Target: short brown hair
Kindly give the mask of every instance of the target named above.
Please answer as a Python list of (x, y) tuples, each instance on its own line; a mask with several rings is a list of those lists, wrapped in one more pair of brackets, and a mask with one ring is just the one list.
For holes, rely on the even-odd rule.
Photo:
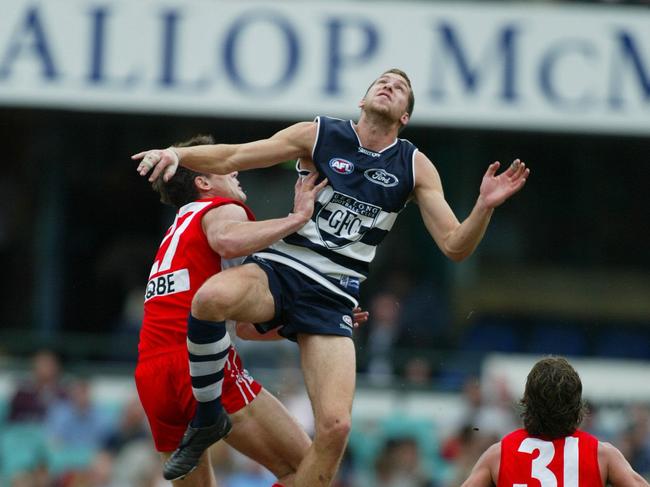
[(373, 81), (366, 91), (366, 95), (370, 89), (376, 82), (380, 77), (389, 74), (395, 74), (405, 79), (409, 88), (409, 95), (407, 107), (407, 112), (411, 118), (414, 108), (414, 94), (410, 79), (406, 73), (398, 68), (392, 68), (382, 73), (377, 79)]
[(554, 439), (570, 435), (578, 428), (586, 413), (586, 407), (582, 397), (582, 384), (579, 375), (565, 358), (551, 356), (538, 361), (528, 375), (524, 395), (520, 402), (523, 409), (521, 414), (525, 428), (529, 434)]
[[(194, 181), (196, 177), (204, 174), (178, 165), (176, 173), (170, 180), (166, 182), (160, 177), (152, 183), (152, 188), (160, 194), (160, 201), (165, 204), (171, 205), (178, 209), (185, 205), (198, 199), (199, 193)], [(209, 135), (197, 135), (189, 140), (174, 144), (175, 147), (187, 147), (199, 145), (210, 145), (215, 143), (213, 137)]]

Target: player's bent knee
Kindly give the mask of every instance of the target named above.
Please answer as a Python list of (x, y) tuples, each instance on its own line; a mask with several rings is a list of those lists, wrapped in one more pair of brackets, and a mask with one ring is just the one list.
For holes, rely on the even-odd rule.
[(216, 321), (220, 321), (225, 319), (225, 315), (231, 306), (232, 294), (224, 284), (218, 281), (212, 282), (208, 281), (197, 291), (192, 301), (191, 309), (192, 315), (198, 319)]

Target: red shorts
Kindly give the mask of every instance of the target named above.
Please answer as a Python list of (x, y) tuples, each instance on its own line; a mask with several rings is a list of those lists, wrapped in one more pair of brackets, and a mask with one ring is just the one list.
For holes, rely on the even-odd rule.
[[(169, 452), (175, 450), (195, 412), (196, 404), (192, 392), (187, 350), (184, 346), (172, 348), (158, 355), (140, 360), (135, 370), (135, 381), (139, 396), (150, 425), (156, 449), (161, 452)], [(237, 412), (251, 402), (259, 393), (262, 386), (251, 377), (243, 367), (241, 360), (232, 345), (225, 365), (221, 400), (225, 410), (230, 414)]]

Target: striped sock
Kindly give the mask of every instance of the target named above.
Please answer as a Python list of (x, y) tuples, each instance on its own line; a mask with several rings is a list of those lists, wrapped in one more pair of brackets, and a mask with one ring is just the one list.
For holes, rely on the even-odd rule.
[(187, 345), (189, 356), (189, 364), (193, 394), (198, 403), (195, 415), (191, 422), (192, 427), (204, 427), (214, 424), (222, 409), (221, 398), (225, 363), (227, 359), (231, 343), (226, 327), (225, 322), (218, 322), (199, 320), (190, 315), (188, 320)]

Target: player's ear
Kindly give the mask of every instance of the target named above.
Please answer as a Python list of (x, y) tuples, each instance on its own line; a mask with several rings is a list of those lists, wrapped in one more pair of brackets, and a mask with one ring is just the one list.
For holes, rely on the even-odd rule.
[(400, 124), (401, 122), (402, 126), (406, 126), (408, 123), (410, 119), (410, 114), (409, 116), (408, 112), (404, 112), (402, 116), (400, 118)]
[(366, 99), (365, 100), (365, 96), (359, 101), (358, 106), (361, 110), (362, 109), (364, 108)]
[(204, 191), (209, 190), (211, 187), (210, 181), (204, 176), (203, 175), (199, 175), (194, 178), (194, 183), (197, 188)]

